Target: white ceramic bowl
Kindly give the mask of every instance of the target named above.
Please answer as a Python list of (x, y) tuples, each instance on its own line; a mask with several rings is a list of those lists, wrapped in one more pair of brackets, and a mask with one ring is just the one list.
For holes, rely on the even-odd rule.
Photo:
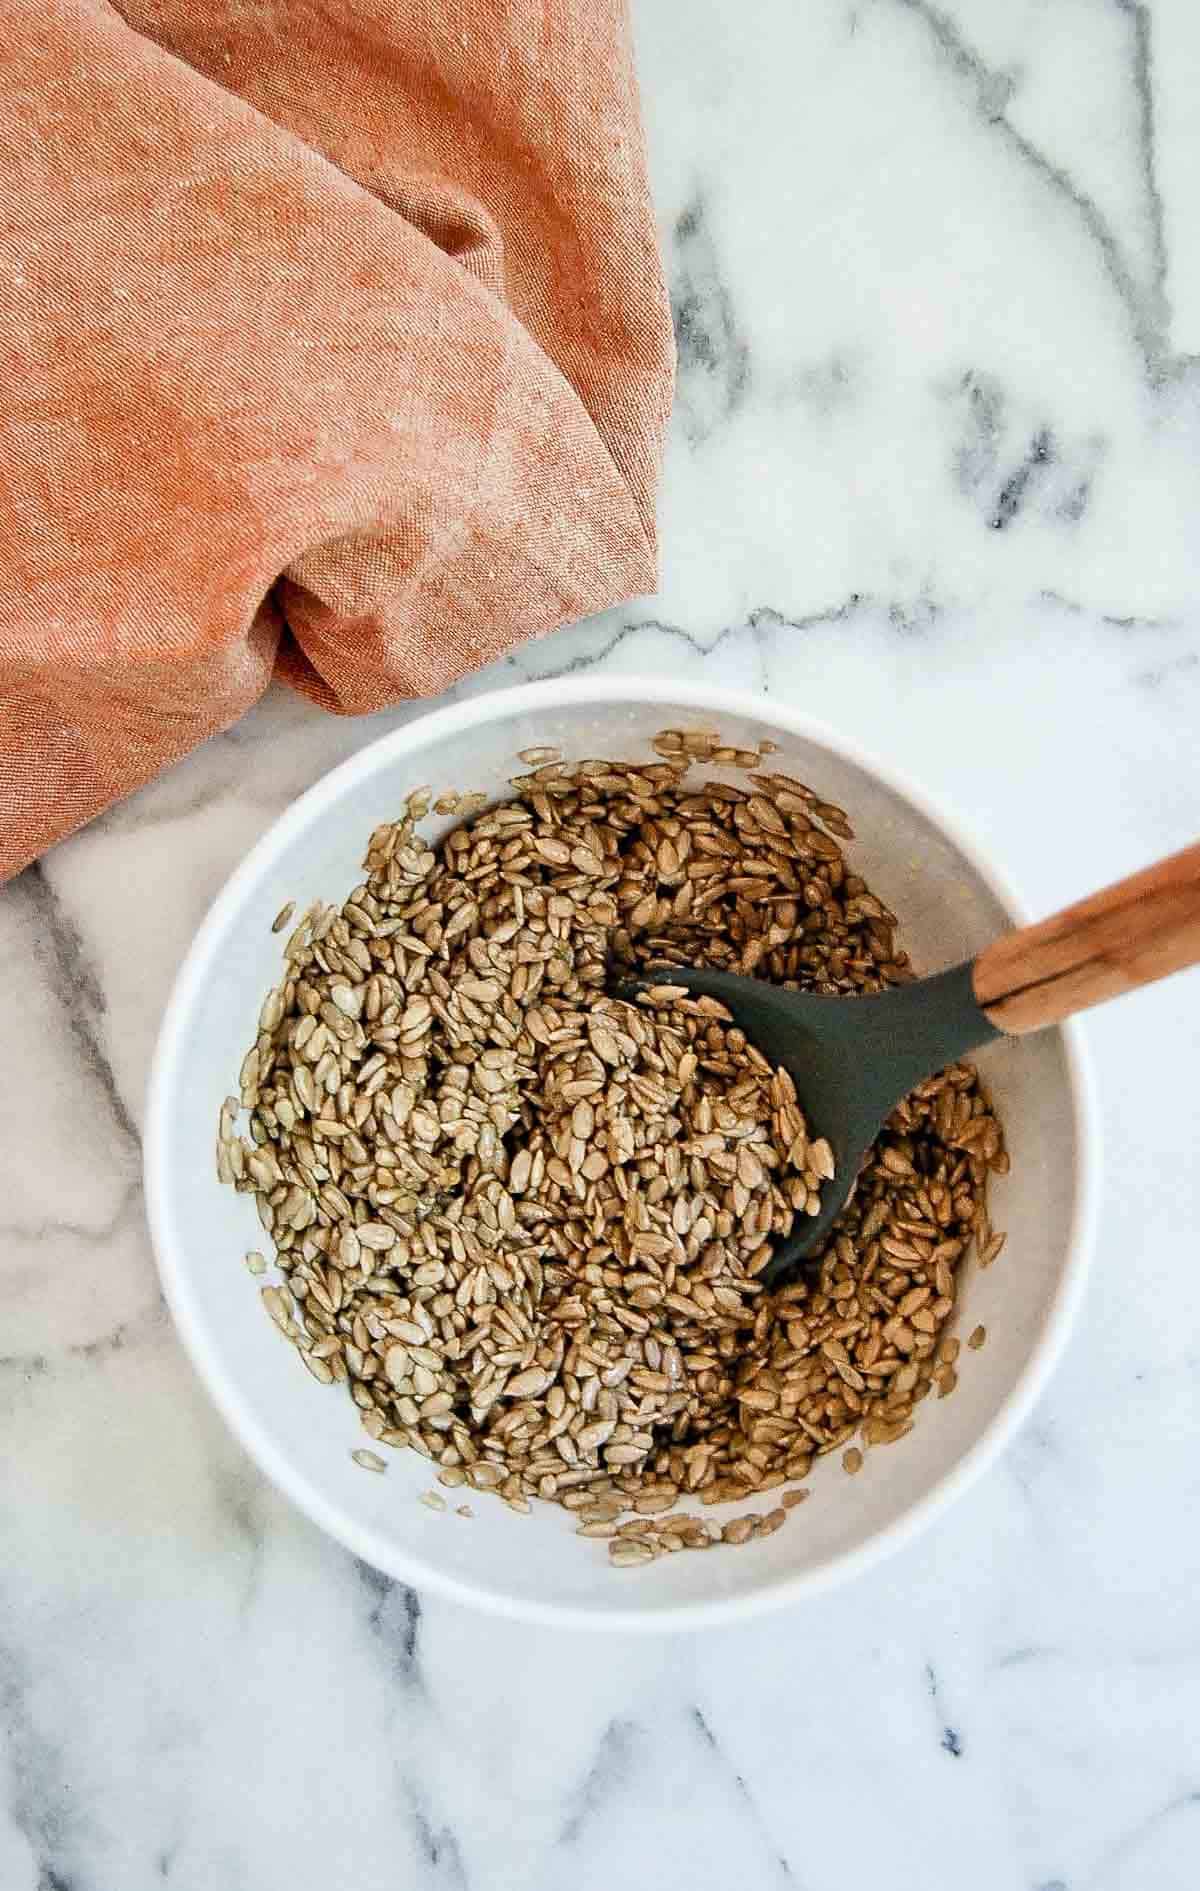
[(809, 1594), (858, 1570), (908, 1537), (984, 1469), (1031, 1407), (1060, 1348), (1078, 1297), (1090, 1242), (1096, 1134), (1078, 1042), (1072, 1030), (991, 1046), (979, 1057), (1007, 1128), (1013, 1171), (993, 1189), (993, 1222), (1010, 1233), (1004, 1257), (989, 1271), (968, 1270), (958, 1323), (965, 1332), (983, 1321), (990, 1337), (981, 1353), (965, 1353), (955, 1396), (923, 1405), (914, 1431), (897, 1446), (872, 1452), (854, 1480), (828, 1458), (814, 1468), (812, 1499), (784, 1530), (732, 1552), (665, 1557), (645, 1568), (610, 1569), (603, 1544), (576, 1537), (566, 1513), (548, 1505), (525, 1517), (480, 1494), (470, 1522), (420, 1505), (432, 1468), (414, 1453), (389, 1453), (386, 1476), (367, 1474), (349, 1456), (367, 1441), (345, 1392), (316, 1384), (271, 1326), (241, 1256), (263, 1241), (252, 1200), (218, 1185), (212, 1164), (216, 1122), (280, 960), (270, 921), (287, 900), (342, 897), (357, 883), (367, 835), (418, 785), (502, 793), (519, 749), (553, 743), (567, 755), (651, 759), (650, 740), (662, 726), (717, 727), (731, 743), (778, 742), (777, 763), (850, 811), (859, 837), (850, 850), (855, 866), (898, 914), (917, 968), (932, 972), (971, 954), (1022, 914), (974, 845), (918, 791), (826, 728), (746, 694), (628, 677), (517, 688), (440, 710), (373, 744), (316, 784), (267, 833), (217, 897), (181, 969), (162, 1027), (147, 1099), (146, 1176), (149, 1217), (166, 1294), (187, 1350), (229, 1424), (268, 1477), (316, 1522), (355, 1553), (397, 1578), (506, 1615), (572, 1626), (667, 1629), (731, 1620)]

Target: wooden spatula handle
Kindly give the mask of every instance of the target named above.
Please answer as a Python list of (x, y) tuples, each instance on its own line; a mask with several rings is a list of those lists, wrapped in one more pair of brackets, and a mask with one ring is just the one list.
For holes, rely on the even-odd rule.
[(1091, 1006), (1161, 978), (1200, 961), (1200, 844), (1196, 844), (1036, 925), (1006, 935), (984, 950), (975, 962), (973, 983), (977, 1001), (996, 1028), (1016, 1035), (1050, 1025)]

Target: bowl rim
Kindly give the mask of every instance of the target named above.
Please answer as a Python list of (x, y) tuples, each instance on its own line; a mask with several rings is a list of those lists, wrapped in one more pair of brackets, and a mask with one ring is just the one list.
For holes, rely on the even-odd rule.
[(592, 1609), (585, 1604), (534, 1601), (449, 1574), (346, 1514), (277, 1446), (245, 1404), (193, 1295), (188, 1264), (171, 1237), (168, 1211), (168, 1125), (184, 1027), (194, 999), (211, 970), (213, 948), (252, 886), (314, 817), (363, 780), (405, 755), (477, 726), (540, 709), (627, 702), (719, 716), (741, 715), (826, 747), (904, 798), (951, 841), (1018, 925), (1029, 918), (1024, 903), (986, 857), (972, 830), (902, 769), (883, 761), (823, 721), (750, 690), (631, 674), (566, 681), (551, 679), (491, 691), (426, 713), (367, 744), (318, 779), (272, 823), (226, 880), (205, 914), (176, 975), (160, 1026), (147, 1083), (144, 1176), (147, 1217), (163, 1291), (185, 1351), (229, 1428), (269, 1480), (319, 1527), (354, 1554), (398, 1580), (498, 1617), (565, 1629), (669, 1633), (743, 1622), (826, 1591), (864, 1572), (912, 1540), (990, 1467), (1028, 1416), (1060, 1358), (1079, 1307), (1094, 1242), (1098, 1204), (1098, 1114), (1090, 1062), (1077, 1020), (1061, 1026), (1076, 1144), (1072, 1214), (1059, 1277), (1034, 1347), (993, 1418), (961, 1458), (896, 1519), (853, 1548), (831, 1554), (805, 1570), (779, 1576), (750, 1593), (697, 1602)]

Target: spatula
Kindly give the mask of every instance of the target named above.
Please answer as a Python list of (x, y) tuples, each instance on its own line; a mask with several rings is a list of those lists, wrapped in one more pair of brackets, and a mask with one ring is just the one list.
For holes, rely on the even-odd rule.
[(1044, 921), (1002, 936), (970, 962), (886, 992), (849, 998), (797, 992), (746, 976), (673, 964), (619, 985), (616, 996), (631, 999), (650, 985), (668, 983), (718, 999), (765, 1058), (789, 1071), (813, 1134), (827, 1138), (834, 1152), (835, 1177), (822, 1186), (819, 1214), (802, 1217), (780, 1244), (762, 1278), (778, 1286), (826, 1239), (874, 1140), (897, 1103), (922, 1080), (993, 1039), (1033, 1032), (1200, 961), (1200, 842)]

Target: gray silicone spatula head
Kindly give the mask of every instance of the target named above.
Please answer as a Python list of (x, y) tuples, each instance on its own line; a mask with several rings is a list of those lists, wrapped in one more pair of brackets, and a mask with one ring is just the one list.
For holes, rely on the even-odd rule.
[(799, 993), (745, 976), (665, 964), (653, 975), (623, 982), (616, 995), (633, 999), (649, 984), (669, 983), (720, 1000), (763, 1057), (788, 1071), (813, 1135), (827, 1139), (834, 1153), (835, 1177), (821, 1188), (820, 1213), (802, 1217), (779, 1246), (763, 1278), (777, 1285), (825, 1240), (881, 1127), (901, 1099), (922, 1080), (998, 1035), (1018, 1035), (1055, 1024), (1083, 1009), (1200, 963), (1200, 842), (1036, 924), (1001, 936), (974, 960), (932, 977), (878, 994), (850, 998)]
[(972, 986), (972, 965), (968, 963), (936, 976), (882, 993), (851, 998), (800, 993), (750, 977), (702, 969), (665, 966), (652, 975), (620, 982), (614, 995), (631, 1000), (651, 985), (672, 984), (719, 1000), (763, 1057), (789, 1073), (813, 1137), (825, 1137), (834, 1152), (835, 1176), (822, 1185), (819, 1214), (798, 1217), (790, 1235), (780, 1241), (763, 1279), (776, 1287), (825, 1241), (883, 1124), (902, 1098), (919, 1082), (999, 1034), (980, 1008)]

